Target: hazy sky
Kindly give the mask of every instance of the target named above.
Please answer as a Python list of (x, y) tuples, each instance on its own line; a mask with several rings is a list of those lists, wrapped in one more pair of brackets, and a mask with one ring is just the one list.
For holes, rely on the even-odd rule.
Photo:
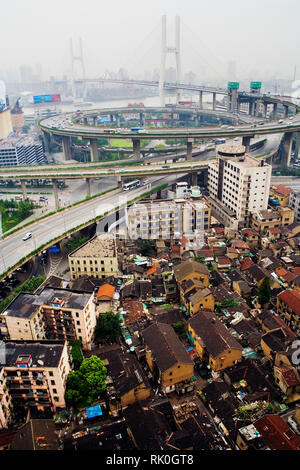
[[(160, 62), (161, 15), (167, 14), (168, 44), (173, 45), (174, 21), (175, 15), (180, 15), (181, 21), (182, 64), (183, 73), (193, 70), (209, 74), (223, 76), (227, 71), (229, 61), (236, 61), (237, 79), (251, 75), (252, 79), (275, 75), (279, 78), (292, 78), (297, 63), (297, 75), (300, 79), (300, 36), (299, 32), (300, 12), (300, 0), (294, 0), (152, 0), (147, 1), (143, 0), (52, 0), (48, 2), (40, 0), (1, 0), (0, 55), (0, 69), (17, 69), (20, 64), (33, 65), (40, 64), (54, 75), (61, 76), (70, 71), (69, 37), (73, 37), (75, 51), (78, 44), (78, 36), (82, 37), (87, 76), (102, 76), (106, 70), (116, 71), (123, 66), (131, 73), (142, 73), (148, 69), (159, 68)], [(168, 65), (174, 65), (174, 60), (171, 55), (168, 60)]]

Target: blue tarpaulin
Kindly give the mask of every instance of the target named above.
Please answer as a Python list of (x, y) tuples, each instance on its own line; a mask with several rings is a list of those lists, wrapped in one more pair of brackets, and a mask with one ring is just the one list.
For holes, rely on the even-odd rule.
[(103, 413), (102, 414), (102, 409), (100, 405), (95, 405), (95, 406), (87, 408), (86, 409), (87, 416), (88, 418), (92, 418), (97, 416), (101, 416)]

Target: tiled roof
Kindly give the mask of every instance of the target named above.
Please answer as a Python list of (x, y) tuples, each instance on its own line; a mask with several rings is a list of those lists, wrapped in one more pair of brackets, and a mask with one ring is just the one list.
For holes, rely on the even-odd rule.
[(272, 450), (299, 450), (300, 443), (300, 439), (292, 430), (284, 420), (278, 415), (266, 415), (254, 422), (254, 425), (261, 435), (262, 441)]
[(292, 289), (289, 289), (282, 292), (278, 295), (279, 300), (284, 302), (285, 303), (291, 308), (293, 312), (300, 316), (300, 293)]
[(97, 298), (104, 296), (108, 297), (113, 298), (113, 297), (115, 290), (114, 286), (113, 286), (109, 284), (105, 284), (101, 286), (100, 286), (97, 293)]

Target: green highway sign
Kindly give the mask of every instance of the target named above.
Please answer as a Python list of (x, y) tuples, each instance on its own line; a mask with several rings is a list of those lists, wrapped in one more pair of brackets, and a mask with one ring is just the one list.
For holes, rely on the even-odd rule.
[(239, 87), (239, 82), (228, 82), (228, 88), (231, 89), (238, 89)]
[(260, 89), (262, 84), (262, 82), (251, 82), (250, 85), (251, 88), (254, 89)]

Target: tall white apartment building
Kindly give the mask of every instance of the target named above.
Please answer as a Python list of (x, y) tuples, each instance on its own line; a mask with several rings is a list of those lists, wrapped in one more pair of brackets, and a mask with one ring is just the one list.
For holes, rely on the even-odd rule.
[(272, 167), (263, 160), (260, 161), (245, 154), (245, 147), (242, 145), (229, 145), (225, 144), (218, 147), (216, 161), (209, 163), (208, 170), (208, 184), (212, 214), (226, 226), (234, 228), (244, 227), (248, 225), (250, 214), (267, 209), (271, 177)]

